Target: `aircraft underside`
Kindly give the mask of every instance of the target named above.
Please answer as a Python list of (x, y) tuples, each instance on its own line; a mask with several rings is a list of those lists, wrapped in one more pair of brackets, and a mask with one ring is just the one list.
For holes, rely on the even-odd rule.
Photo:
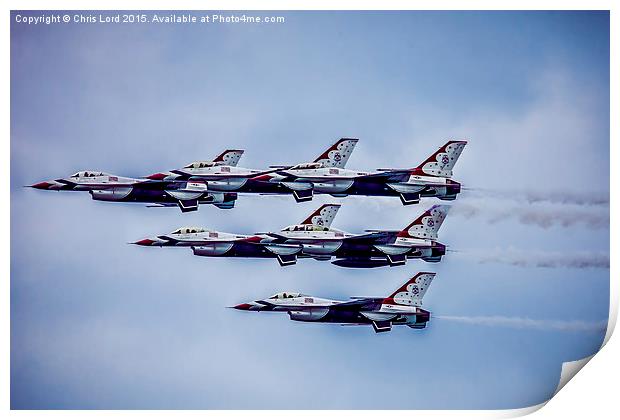
[(311, 200), (314, 194), (329, 194), (336, 197), (344, 197), (350, 195), (399, 197), (404, 205), (417, 204), (422, 197), (436, 197), (443, 200), (454, 200), (460, 191), (460, 183), (449, 184), (445, 187), (431, 187), (420, 185), (402, 183), (370, 182), (353, 180), (310, 182), (296, 181), (276, 183), (250, 180), (236, 191), (240, 193), (279, 194), (293, 195), (298, 202)]
[(432, 248), (420, 250), (415, 249), (407, 253), (396, 255), (388, 255), (378, 250), (372, 245), (343, 245), (336, 252), (329, 254), (312, 255), (299, 250), (299, 246), (292, 244), (276, 244), (268, 245), (249, 242), (239, 242), (229, 243), (221, 242), (212, 244), (192, 247), (194, 255), (212, 257), (263, 258), (275, 258), (283, 266), (295, 264), (299, 258), (303, 259), (312, 258), (321, 261), (335, 259), (332, 263), (339, 266), (349, 268), (369, 268), (400, 265), (405, 264), (407, 259), (421, 258), (428, 262), (439, 262), (445, 253), (445, 245), (437, 244)]
[(420, 258), (427, 262), (439, 262), (445, 253), (445, 246), (437, 243), (433, 248), (415, 249), (405, 253), (394, 255), (389, 255), (380, 251), (372, 245), (343, 245), (337, 251), (327, 254), (309, 254), (302, 251), (300, 245), (276, 243), (272, 244), (260, 244), (253, 242), (220, 242), (216, 243), (192, 247), (194, 255), (206, 257), (266, 258), (275, 258), (283, 266), (296, 264), (297, 260), (311, 258), (321, 261), (328, 261), (335, 258), (332, 264), (342, 267), (351, 268), (369, 268), (404, 265), (410, 259)]
[(225, 209), (233, 208), (237, 197), (237, 193), (222, 193), (200, 192), (187, 193), (173, 190), (169, 190), (150, 188), (124, 187), (120, 188), (115, 188), (90, 191), (92, 198), (99, 201), (124, 202), (145, 203), (160, 204), (164, 206), (178, 206), (183, 212), (194, 211), (198, 209), (199, 204), (212, 204), (220, 208)]
[(371, 312), (364, 315), (359, 311), (338, 310), (331, 308), (321, 316), (319, 316), (323, 311), (319, 310), (316, 315), (306, 311), (288, 311), (290, 319), (294, 321), (307, 322), (333, 323), (355, 325), (372, 325), (376, 332), (385, 332), (390, 331), (393, 325), (405, 325), (415, 329), (421, 329), (425, 328), (427, 323), (430, 319), (430, 313), (424, 311), (420, 314), (414, 315), (409, 315), (391, 314)]

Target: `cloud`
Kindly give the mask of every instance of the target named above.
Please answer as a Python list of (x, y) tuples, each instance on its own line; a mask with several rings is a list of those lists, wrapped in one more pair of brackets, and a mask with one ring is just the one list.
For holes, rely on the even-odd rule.
[(583, 85), (575, 74), (556, 64), (543, 67), (532, 79), (529, 88), (530, 101), (526, 107), (503, 108), (483, 103), (477, 103), (459, 117), (448, 121), (444, 119), (435, 120), (438, 114), (426, 115), (427, 111), (421, 106), (411, 110), (414, 127), (423, 132), (422, 139), (426, 142), (411, 145), (398, 156), (420, 155), (420, 150), (449, 139), (464, 139), (470, 141), (454, 169), (455, 177), (467, 188), (507, 191), (531, 191), (530, 198), (539, 198), (534, 191), (539, 191), (543, 196), (561, 200), (570, 200), (572, 194), (584, 195), (587, 191), (594, 196), (605, 195), (609, 188), (609, 167), (600, 163), (608, 159), (609, 148), (596, 146), (609, 139), (609, 130), (597, 117), (596, 110), (601, 108), (600, 92)]

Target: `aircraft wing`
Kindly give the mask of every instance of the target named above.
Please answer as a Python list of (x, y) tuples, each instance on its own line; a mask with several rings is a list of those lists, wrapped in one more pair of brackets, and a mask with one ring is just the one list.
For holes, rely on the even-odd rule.
[[(203, 181), (229, 179), (249, 179), (260, 176), (276, 172), (280, 169), (270, 169), (268, 170), (245, 174), (225, 173), (214, 174), (196, 175), (189, 176), (187, 179), (190, 181)], [(174, 170), (170, 172), (186, 177), (189, 175), (179, 170)]]
[[(411, 169), (378, 169), (379, 172), (374, 173), (357, 177), (354, 179), (365, 181), (384, 182), (391, 183), (400, 182), (404, 182), (408, 181), (411, 173)], [(447, 185), (444, 183), (435, 183), (425, 181), (418, 184), (431, 187), (444, 187)], [(416, 181), (413, 181), (409, 184), (416, 185)]]
[(368, 233), (344, 237), (316, 238), (291, 238), (274, 232), (256, 233), (258, 235), (267, 235), (277, 239), (284, 240), (289, 240), (293, 239), (300, 242), (311, 242), (315, 243), (328, 242), (353, 241), (372, 241), (386, 237), (386, 232), (377, 231)]
[(290, 238), (285, 236), (274, 232), (266, 232), (262, 233), (254, 233), (257, 235), (265, 235), (278, 239), (285, 240), (292, 239)]
[(172, 243), (180, 243), (185, 244), (188, 246), (203, 246), (209, 244), (213, 244), (228, 243), (235, 242), (235, 239), (227, 240), (202, 240), (198, 239), (194, 240), (179, 240), (166, 235), (159, 235), (158, 238)]
[(289, 179), (294, 179), (301, 182), (319, 182), (329, 180), (349, 180), (355, 178), (350, 176), (337, 176), (333, 175), (317, 176), (301, 176), (290, 173), (286, 171), (278, 170), (279, 175), (285, 176)]
[(73, 188), (77, 186), (85, 187), (102, 190), (107, 189), (123, 187), (130, 187), (141, 184), (148, 183), (152, 180), (145, 179), (145, 180), (140, 179), (133, 182), (115, 182), (115, 181), (96, 183), (78, 183), (65, 179), (59, 179), (54, 181)]
[(203, 246), (211, 244), (219, 244), (226, 243), (243, 242), (254, 243), (251, 238), (244, 237), (240, 238), (218, 239), (207, 239), (203, 240), (199, 239), (193, 240), (179, 240), (171, 237), (167, 235), (159, 235), (158, 238), (167, 241), (174, 243), (181, 243), (185, 244), (189, 246)]
[(382, 239), (388, 238), (391, 234), (390, 232), (380, 231), (373, 231), (362, 234), (347, 237), (342, 239), (343, 241), (350, 242), (373, 242)]
[(378, 170), (382, 172), (373, 173), (356, 177), (355, 179), (364, 181), (387, 182), (403, 182), (408, 180), (410, 175), (411, 170), (407, 169), (401, 170)]
[(373, 306), (380, 305), (384, 298), (361, 298), (363, 299), (358, 299), (340, 303), (332, 305), (333, 308), (355, 310), (368, 309), (368, 306)]
[(327, 309), (331, 307), (330, 305), (305, 305), (297, 304), (299, 305), (293, 304), (275, 304), (268, 302), (264, 300), (258, 300), (255, 302), (268, 307), (274, 308), (278, 308), (284, 311), (307, 311), (310, 309)]

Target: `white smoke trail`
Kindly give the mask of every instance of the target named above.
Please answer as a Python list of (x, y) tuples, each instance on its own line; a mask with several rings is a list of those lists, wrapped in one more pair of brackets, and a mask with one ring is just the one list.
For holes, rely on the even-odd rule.
[(481, 201), (481, 200), (464, 199), (452, 205), (451, 215), (463, 217), (469, 220), (476, 218), (481, 219), (490, 224), (496, 223), (508, 220), (514, 220), (525, 225), (534, 225), (546, 229), (554, 226), (569, 227), (581, 225), (591, 229), (608, 229), (610, 224), (610, 216), (609, 207), (599, 206), (592, 206), (588, 207), (572, 205), (553, 206), (537, 204), (532, 204), (528, 206), (517, 205), (507, 206), (492, 200)]
[[(564, 203), (547, 201), (533, 201), (529, 204), (524, 204), (524, 200), (514, 203), (509, 200), (476, 198), (465, 194), (452, 203), (449, 217), (461, 217), (468, 220), (477, 219), (489, 224), (493, 224), (508, 221), (514, 221), (523, 225), (535, 226), (546, 229), (556, 226), (566, 228), (581, 226), (590, 229), (609, 229), (610, 223), (610, 211), (609, 206), (601, 205), (579, 205), (565, 200)], [(402, 204), (397, 197), (373, 197), (355, 196), (354, 199), (364, 204), (372, 212), (379, 213), (388, 208), (401, 208)], [(434, 200), (423, 200), (417, 207), (421, 211), (438, 202)]]
[(493, 316), (448, 316), (437, 315), (433, 318), (477, 325), (496, 327), (506, 327), (524, 329), (568, 331), (599, 332), (606, 332), (607, 325), (607, 321), (590, 322), (578, 320), (569, 321), (553, 320), (539, 320), (527, 318), (515, 317)]
[(581, 192), (559, 191), (549, 191), (545, 192), (541, 191), (513, 190), (500, 190), (485, 188), (464, 189), (468, 195), (514, 200), (519, 202), (536, 203), (541, 203), (545, 202), (557, 204), (567, 204), (587, 206), (609, 206), (610, 200), (609, 193), (601, 192)]
[(558, 268), (575, 268), (580, 269), (597, 268), (608, 269), (610, 266), (610, 258), (608, 254), (591, 252), (575, 252), (571, 253), (547, 252), (534, 250), (526, 251), (518, 250), (511, 247), (505, 249), (457, 251), (455, 255), (469, 259), (473, 259), (482, 264), (491, 263), (497, 263), (523, 267)]

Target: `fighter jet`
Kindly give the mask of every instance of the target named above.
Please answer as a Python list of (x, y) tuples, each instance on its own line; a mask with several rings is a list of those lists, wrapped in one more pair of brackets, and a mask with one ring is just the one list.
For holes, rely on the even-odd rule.
[(342, 165), (334, 164), (325, 164), (326, 160), (319, 160), (312, 164), (297, 165), (257, 177), (266, 184), (270, 183), (293, 186), (300, 191), (304, 191), (306, 199), (311, 199), (313, 194), (330, 194), (336, 197), (344, 197), (350, 195), (375, 196), (399, 196), (403, 204), (407, 205), (419, 203), (421, 197), (436, 197), (442, 200), (454, 200), (461, 189), (461, 184), (452, 180), (452, 170), (467, 142), (463, 141), (449, 141), (417, 167), (409, 169), (379, 169), (375, 172), (368, 172), (344, 169), (344, 166), (352, 149), (334, 150), (325, 156), (328, 162), (342, 163)]
[(308, 225), (299, 225), (289, 226), (276, 233), (265, 233), (273, 238), (272, 243), (290, 246), (301, 246), (299, 257), (309, 257), (319, 260), (331, 260), (332, 256), (337, 258), (331, 263), (342, 267), (355, 268), (366, 268), (404, 265), (408, 259), (420, 258), (427, 262), (439, 262), (445, 253), (446, 247), (437, 241), (437, 234), (449, 210), (449, 206), (443, 205), (435, 205), (430, 208), (402, 230), (367, 230), (361, 234), (354, 234), (327, 227)]
[(430, 318), (430, 312), (421, 308), (422, 300), (436, 273), (420, 272), (399, 288), (387, 298), (375, 297), (360, 298), (354, 297), (347, 301), (342, 301), (310, 296), (294, 292), (282, 292), (265, 299), (240, 304), (232, 307), (239, 310), (256, 311), (287, 312), (291, 320), (306, 322), (336, 323), (344, 325), (372, 325), (376, 333), (391, 331), (392, 325), (405, 325), (413, 329), (424, 329)]
[[(222, 257), (271, 258), (276, 258), (281, 266), (295, 264), (302, 247), (298, 244), (276, 243), (271, 236), (263, 234), (246, 235), (220, 232), (199, 227), (183, 227), (165, 235), (140, 240), (132, 243), (137, 245), (146, 246), (173, 247), (191, 247), (194, 254), (199, 256)], [(328, 204), (320, 207), (306, 218), (301, 224), (296, 226), (307, 232), (328, 230), (340, 207), (338, 204)]]
[[(233, 208), (237, 197), (237, 193), (227, 193), (216, 191), (209, 191), (205, 182), (200, 180), (167, 180), (123, 177), (96, 171), (89, 170), (78, 172), (66, 178), (61, 178), (42, 182), (29, 186), (36, 189), (58, 191), (88, 191), (94, 200), (118, 202), (129, 202), (150, 203), (154, 206), (170, 207), (179, 206), (182, 212), (197, 211), (199, 204), (212, 204), (219, 208), (226, 209)], [(212, 161), (200, 163), (206, 165), (221, 166), (226, 165), (230, 167), (236, 165), (244, 150), (226, 150)]]
[[(354, 149), (358, 139), (342, 138), (332, 145), (316, 159), (312, 162), (293, 165), (272, 166), (267, 170), (249, 169), (226, 165), (209, 165), (202, 162), (193, 162), (181, 168), (166, 172), (151, 174), (148, 178), (154, 180), (198, 180), (206, 183), (209, 191), (247, 193), (274, 194), (292, 194), (297, 202), (312, 200), (313, 184), (306, 182), (298, 182), (294, 180), (287, 180), (280, 176), (277, 181), (273, 182), (273, 177), (269, 174), (284, 170), (324, 172), (329, 173), (330, 170), (342, 170)], [(331, 179), (326, 182), (333, 182)]]
[(251, 235), (244, 235), (219, 232), (202, 228), (180, 228), (169, 234), (140, 240), (133, 243), (142, 246), (190, 247), (197, 256), (225, 257), (276, 258), (281, 266), (296, 264), (298, 258), (313, 258), (319, 261), (328, 261), (335, 257), (333, 264), (343, 267), (363, 268), (404, 265), (408, 258), (420, 258), (428, 262), (439, 262), (445, 253), (446, 246), (436, 241), (437, 233), (447, 214), (449, 207), (440, 205), (433, 206), (401, 231), (371, 230), (361, 234), (353, 234), (331, 228), (331, 224), (340, 206), (335, 204), (328, 204), (320, 207), (300, 224), (288, 226), (279, 232), (258, 233)]

